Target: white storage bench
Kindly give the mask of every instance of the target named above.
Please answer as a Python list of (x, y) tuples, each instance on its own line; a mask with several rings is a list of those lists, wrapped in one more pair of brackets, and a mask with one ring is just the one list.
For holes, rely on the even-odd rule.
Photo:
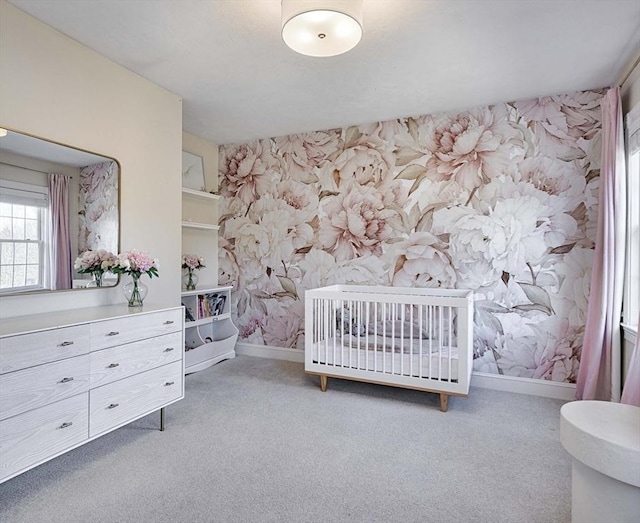
[(376, 286), (335, 285), (305, 292), (305, 372), (320, 376), (321, 390), (326, 391), (328, 376), (440, 393), (442, 412), (447, 410), (448, 395), (467, 396), (471, 377), (473, 352), (473, 292), (468, 290), (425, 289)]

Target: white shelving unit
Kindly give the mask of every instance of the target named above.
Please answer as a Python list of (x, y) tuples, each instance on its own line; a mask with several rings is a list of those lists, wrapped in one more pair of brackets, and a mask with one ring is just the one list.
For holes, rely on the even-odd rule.
[(195, 372), (211, 366), (223, 360), (235, 357), (235, 346), (239, 331), (232, 321), (230, 311), (231, 286), (202, 286), (202, 288), (194, 291), (186, 291), (181, 293), (182, 304), (185, 308), (185, 374)]
[[(181, 301), (185, 308), (185, 374), (205, 369), (223, 360), (235, 357), (235, 346), (238, 336), (238, 330), (231, 320), (230, 307), (232, 286), (219, 286), (215, 283), (206, 285), (199, 282), (195, 291), (182, 291)], [(219, 195), (187, 188), (182, 188), (182, 252), (204, 256), (206, 267), (196, 272), (201, 281), (217, 282), (217, 233), (218, 229), (217, 206)]]

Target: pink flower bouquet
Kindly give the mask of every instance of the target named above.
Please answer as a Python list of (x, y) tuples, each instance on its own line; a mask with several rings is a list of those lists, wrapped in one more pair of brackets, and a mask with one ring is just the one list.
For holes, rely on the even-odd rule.
[(191, 271), (195, 269), (200, 269), (206, 267), (205, 263), (204, 258), (194, 254), (184, 254), (182, 257), (182, 268), (187, 269)]
[(111, 271), (117, 274), (126, 274), (130, 275), (135, 279), (139, 279), (142, 274), (146, 274), (151, 278), (154, 276), (158, 277), (158, 260), (152, 258), (147, 254), (134, 249), (122, 254), (118, 255), (115, 263), (111, 269)]

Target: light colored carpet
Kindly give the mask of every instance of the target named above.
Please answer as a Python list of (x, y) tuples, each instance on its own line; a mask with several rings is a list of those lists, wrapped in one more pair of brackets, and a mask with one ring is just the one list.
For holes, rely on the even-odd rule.
[(448, 413), (439, 412), (439, 395), (331, 379), (327, 393), (320, 393), (317, 377), (304, 375), (302, 364), (242, 356), (187, 377), (187, 398), (167, 408), (167, 431), (157, 431), (159, 415), (150, 415), (0, 485), (0, 522), (5, 523), (174, 522), (385, 522), (564, 523), (570, 521), (571, 483), (570, 459), (558, 440), (561, 401), (474, 388), (469, 398), (450, 398)]

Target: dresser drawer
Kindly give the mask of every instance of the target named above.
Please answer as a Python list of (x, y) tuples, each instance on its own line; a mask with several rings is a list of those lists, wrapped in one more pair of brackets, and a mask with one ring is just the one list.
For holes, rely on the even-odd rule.
[(92, 352), (90, 356), (91, 380), (91, 387), (93, 388), (107, 384), (181, 359), (183, 350), (183, 342), (182, 331), (169, 334), (102, 350)]
[(131, 316), (91, 323), (91, 350), (94, 351), (157, 336), (182, 330), (183, 313), (181, 308), (161, 311), (146, 314), (136, 314)]
[(25, 369), (6, 374), (0, 376), (0, 419), (5, 419), (48, 404), (87, 391), (89, 387), (89, 354)]
[(0, 339), (0, 374), (10, 372), (37, 365), (75, 356), (89, 352), (89, 325), (79, 325), (25, 334), (4, 337)]
[(156, 410), (173, 401), (183, 397), (183, 375), (182, 360), (108, 384), (90, 391), (90, 437), (96, 436), (104, 432)]
[(0, 481), (23, 470), (34, 466), (47, 459), (88, 439), (88, 392), (80, 394), (28, 412), (0, 422)]

